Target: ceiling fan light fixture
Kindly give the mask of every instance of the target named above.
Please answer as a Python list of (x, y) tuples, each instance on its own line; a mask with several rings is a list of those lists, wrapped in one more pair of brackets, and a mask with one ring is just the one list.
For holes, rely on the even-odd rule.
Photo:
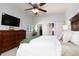
[(31, 10), (34, 14), (38, 14), (40, 11), (45, 12), (46, 12), (48, 11), (43, 9), (40, 7), (46, 4), (47, 3), (27, 3), (33, 7), (26, 9), (25, 8), (25, 12), (27, 10)]
[(39, 12), (39, 10), (37, 9), (35, 9), (38, 14)]
[(39, 10), (37, 9), (32, 9), (32, 12), (35, 13), (39, 13)]
[(32, 12), (35, 13), (36, 13), (35, 9), (32, 9)]

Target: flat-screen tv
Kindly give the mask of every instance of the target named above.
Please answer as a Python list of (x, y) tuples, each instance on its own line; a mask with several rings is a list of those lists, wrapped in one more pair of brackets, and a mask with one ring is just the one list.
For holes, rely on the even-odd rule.
[(20, 18), (15, 17), (7, 14), (6, 13), (2, 13), (2, 19), (1, 24), (3, 25), (12, 26), (19, 27), (20, 25)]

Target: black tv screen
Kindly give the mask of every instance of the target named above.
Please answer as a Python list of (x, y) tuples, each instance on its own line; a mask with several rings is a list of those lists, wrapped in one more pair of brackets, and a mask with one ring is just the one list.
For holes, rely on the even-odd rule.
[(3, 25), (14, 26), (19, 27), (20, 25), (20, 19), (16, 17), (9, 15), (5, 13), (3, 14), (2, 15), (2, 19), (1, 24)]

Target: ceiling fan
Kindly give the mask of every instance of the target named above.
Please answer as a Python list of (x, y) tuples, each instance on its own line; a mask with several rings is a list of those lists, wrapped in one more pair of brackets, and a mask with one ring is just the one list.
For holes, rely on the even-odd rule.
[(26, 9), (23, 11), (32, 10), (36, 15), (39, 11), (46, 12), (48, 11), (46, 10), (45, 10), (41, 8), (39, 8), (47, 3), (38, 3), (40, 4), (35, 3), (31, 4), (33, 3), (27, 3), (32, 6), (32, 8)]

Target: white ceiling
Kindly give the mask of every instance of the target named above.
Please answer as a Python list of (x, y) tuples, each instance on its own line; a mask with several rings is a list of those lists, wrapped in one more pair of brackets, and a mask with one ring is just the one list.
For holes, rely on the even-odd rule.
[[(61, 13), (65, 12), (68, 8), (70, 4), (66, 3), (47, 3), (40, 8), (42, 8), (48, 11), (46, 12), (48, 13)], [(17, 4), (13, 3), (15, 4), (10, 4), (16, 7), (18, 9), (20, 10), (18, 11), (22, 11), (28, 13), (33, 13), (31, 12), (29, 11), (31, 10), (25, 11), (23, 10), (26, 9), (33, 7), (26, 3), (15, 3)]]

